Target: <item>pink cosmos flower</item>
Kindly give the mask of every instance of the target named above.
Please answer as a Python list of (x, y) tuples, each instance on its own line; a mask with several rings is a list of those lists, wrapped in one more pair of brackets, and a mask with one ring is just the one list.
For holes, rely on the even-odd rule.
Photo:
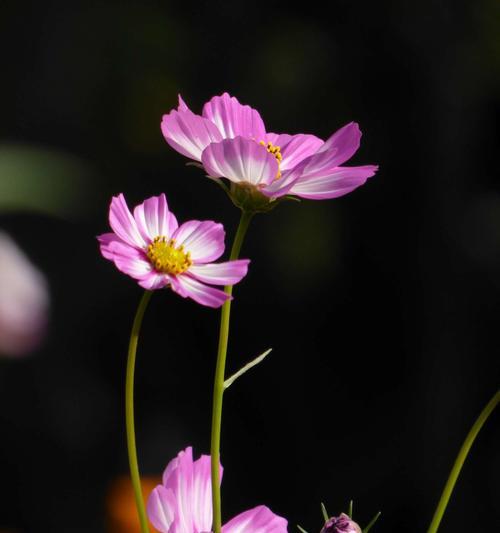
[[(162, 533), (203, 533), (212, 531), (212, 499), (210, 465), (210, 456), (203, 455), (193, 463), (192, 448), (188, 447), (169, 463), (163, 475), (163, 483), (155, 488), (148, 499), (147, 508), (149, 519), (155, 528)], [(222, 533), (287, 533), (287, 521), (283, 518), (274, 514), (270, 509), (264, 506), (259, 506), (242, 513), (232, 519), (222, 527)], [(220, 470), (222, 478), (222, 466)]]
[(348, 193), (362, 184), (377, 171), (378, 166), (374, 165), (348, 167), (340, 166), (353, 156), (360, 144), (361, 133), (357, 123), (351, 122), (330, 136), (326, 141), (309, 134), (279, 134), (267, 132), (263, 121), (258, 112), (247, 105), (241, 105), (236, 98), (225, 93), (221, 96), (216, 96), (204, 105), (201, 117), (190, 110), (180, 96), (178, 108), (163, 116), (161, 127), (166, 141), (177, 151), (193, 160), (201, 162), (210, 177), (227, 179), (236, 184), (250, 185), (272, 200), (287, 195), (294, 195), (304, 198), (318, 200), (338, 197)]
[(246, 275), (249, 261), (245, 259), (218, 263), (211, 262), (220, 257), (224, 250), (224, 241), (225, 233), (222, 225), (211, 221), (191, 220), (179, 226), (175, 216), (169, 211), (165, 194), (150, 198), (140, 205), (136, 206), (132, 215), (126, 203), (124, 196), (120, 194), (112, 199), (109, 215), (109, 223), (114, 233), (106, 233), (98, 237), (101, 252), (104, 257), (114, 262), (119, 270), (137, 280), (142, 287), (149, 290), (160, 289), (167, 286), (184, 298), (188, 297), (203, 305), (211, 307), (220, 307), (230, 296), (221, 290), (207, 285), (232, 285), (238, 282)]

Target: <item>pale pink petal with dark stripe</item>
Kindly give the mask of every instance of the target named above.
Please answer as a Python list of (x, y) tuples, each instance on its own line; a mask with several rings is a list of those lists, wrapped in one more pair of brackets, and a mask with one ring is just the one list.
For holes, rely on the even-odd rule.
[(330, 167), (334, 166), (338, 166), (350, 159), (359, 148), (361, 136), (361, 132), (357, 123), (351, 122), (341, 128), (329, 137), (317, 152), (311, 167), (315, 166), (319, 167), (326, 166)]
[(181, 528), (181, 531), (193, 531), (193, 510), (191, 497), (193, 485), (193, 469), (192, 448), (188, 447), (185, 451), (178, 454), (178, 461), (177, 466), (168, 480), (165, 488), (172, 490), (175, 496), (176, 501), (175, 518)]
[(188, 110), (184, 111), (179, 111), (173, 110), (168, 114), (163, 116), (161, 127), (163, 135), (170, 146), (180, 153), (188, 157), (197, 161), (201, 161), (201, 154), (205, 147), (211, 143), (220, 141), (223, 138), (216, 125), (210, 121)]
[(182, 275), (178, 276), (172, 277), (172, 289), (183, 297), (188, 297), (201, 304), (210, 307), (217, 308), (222, 306), (227, 300), (232, 298), (223, 291), (206, 285), (187, 275)]
[(161, 289), (165, 287), (169, 284), (170, 280), (168, 275), (154, 271), (140, 279), (138, 283), (142, 287), (147, 290), (154, 290)]
[(180, 94), (178, 94), (178, 106), (177, 110), (180, 112), (186, 111), (190, 111), (189, 107), (187, 105)]
[(225, 232), (222, 224), (211, 221), (201, 221), (193, 220), (185, 223), (180, 226), (173, 235), (176, 242), (176, 246), (184, 246), (185, 252), (189, 252), (194, 263), (206, 263), (218, 259), (224, 251), (224, 244)]
[(119, 194), (118, 196), (112, 198), (109, 214), (109, 223), (114, 232), (125, 242), (130, 245), (142, 248), (146, 244), (138, 229), (137, 224), (128, 207), (123, 194)]
[(368, 165), (356, 167), (335, 167), (331, 169), (325, 168), (321, 172), (317, 171), (315, 175), (303, 175), (293, 186), (290, 193), (308, 199), (318, 200), (334, 198), (342, 196), (350, 192), (366, 182), (366, 180), (375, 174), (378, 169), (378, 165)]
[(267, 185), (273, 182), (279, 171), (278, 163), (275, 157), (267, 151), (265, 147), (254, 141), (239, 137), (232, 139), (227, 139), (221, 142), (209, 145), (202, 153), (202, 162), (207, 173), (213, 177), (224, 177), (236, 183), (244, 182), (256, 185)]
[(238, 282), (247, 274), (249, 261), (250, 260), (244, 259), (219, 263), (215, 263), (199, 265), (194, 265), (189, 269), (189, 273), (198, 280), (205, 283), (216, 285), (233, 285)]
[(191, 493), (194, 530), (200, 532), (210, 532), (212, 528), (212, 506), (211, 459), (209, 455), (203, 455), (197, 460), (193, 462), (193, 474), (192, 495)]
[(104, 257), (112, 261), (120, 271), (132, 277), (137, 280), (141, 280), (152, 272), (152, 267), (143, 251), (124, 242), (119, 239), (111, 239), (110, 234), (105, 234), (98, 237), (101, 251)]
[(233, 138), (239, 136), (255, 140), (258, 142), (265, 139), (266, 132), (264, 124), (260, 115), (256, 110), (247, 105), (242, 105), (235, 97), (231, 97), (227, 92), (222, 95), (214, 97), (204, 105), (202, 115), (217, 125), (224, 138)]
[(271, 198), (278, 198), (290, 193), (291, 190), (301, 174), (301, 169), (297, 167), (290, 170), (286, 171), (278, 178), (274, 180), (271, 184), (266, 186), (261, 189), (261, 192), (265, 195)]
[(134, 208), (134, 217), (137, 223), (138, 228), (144, 240), (148, 243), (158, 236), (163, 236), (170, 238), (178, 227), (177, 221), (174, 215), (168, 210), (168, 206), (165, 194), (159, 196), (151, 197), (138, 206)]
[(235, 517), (222, 527), (222, 533), (287, 533), (287, 520), (275, 514), (266, 506), (259, 506), (242, 513)]
[(170, 528), (175, 518), (176, 508), (177, 502), (173, 491), (159, 484), (151, 493), (148, 499), (146, 508), (149, 520), (158, 531), (162, 533), (170, 533)]
[(282, 157), (280, 164), (280, 168), (282, 172), (293, 168), (306, 158), (315, 153), (323, 146), (324, 142), (322, 139), (310, 134), (298, 134), (294, 135), (282, 134), (271, 134), (267, 133), (267, 138), (274, 146), (279, 146)]

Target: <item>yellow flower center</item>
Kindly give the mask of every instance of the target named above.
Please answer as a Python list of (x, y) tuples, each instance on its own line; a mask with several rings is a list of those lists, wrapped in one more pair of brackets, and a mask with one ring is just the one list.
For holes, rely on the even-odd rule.
[(189, 252), (185, 252), (182, 245), (176, 248), (174, 239), (168, 239), (163, 236), (157, 236), (147, 248), (147, 255), (151, 263), (157, 271), (173, 275), (181, 274), (187, 270), (193, 264)]
[(272, 154), (276, 159), (278, 163), (278, 171), (276, 177), (278, 180), (281, 176), (281, 172), (279, 168), (279, 166), (282, 160), (282, 155), (280, 149), (280, 147), (274, 145), (270, 142), (265, 143), (264, 141), (260, 141), (260, 145), (264, 146), (268, 152)]

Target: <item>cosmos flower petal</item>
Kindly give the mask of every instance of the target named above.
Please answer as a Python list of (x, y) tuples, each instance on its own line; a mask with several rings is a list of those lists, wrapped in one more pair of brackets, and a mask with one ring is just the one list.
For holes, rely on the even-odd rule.
[(97, 238), (100, 244), (100, 250), (102, 255), (107, 259), (112, 260), (113, 258), (113, 253), (111, 249), (111, 244), (116, 242), (123, 243), (123, 241), (114, 233), (108, 233), (97, 236)]
[[(211, 478), (211, 459), (209, 455), (203, 455), (193, 463), (193, 481), (191, 498), (192, 498), (193, 519), (195, 531), (203, 532), (207, 532), (211, 531), (212, 525), (212, 501)], [(221, 480), (223, 470), (220, 464), (219, 469)]]
[(170, 238), (178, 227), (177, 221), (174, 215), (168, 210), (168, 206), (165, 194), (161, 194), (160, 196), (152, 197), (146, 200), (134, 209), (134, 215), (139, 231), (146, 242), (152, 241), (155, 237), (162, 236)]
[(239, 514), (222, 527), (222, 533), (287, 533), (287, 520), (275, 514), (266, 506), (259, 506)]
[(215, 285), (232, 285), (239, 282), (247, 273), (248, 269), (249, 260), (245, 259), (241, 259), (215, 264), (217, 263), (197, 265), (193, 265), (189, 270), (190, 274), (199, 281)]
[(110, 208), (109, 217), (109, 223), (115, 234), (117, 234), (123, 241), (132, 246), (143, 248), (146, 244), (138, 229), (137, 224), (128, 207), (123, 194), (119, 194), (117, 197), (113, 197)]
[(178, 276), (172, 277), (172, 289), (183, 297), (188, 297), (201, 304), (210, 307), (217, 308), (223, 305), (225, 301), (232, 298), (222, 290), (207, 286), (188, 275), (182, 275)]
[(140, 286), (147, 290), (155, 290), (163, 288), (168, 285), (169, 281), (169, 276), (165, 274), (159, 273), (153, 271), (146, 275), (138, 282)]
[(289, 193), (298, 179), (300, 178), (301, 174), (301, 170), (298, 166), (290, 170), (285, 171), (281, 177), (270, 184), (262, 188), (261, 191), (262, 193), (271, 198), (278, 198), (283, 196)]
[(274, 181), (278, 173), (278, 163), (275, 157), (267, 151), (265, 147), (254, 141), (240, 137), (232, 139), (227, 139), (221, 142), (209, 145), (202, 153), (202, 162), (208, 174), (213, 177), (224, 177), (236, 183), (245, 182), (255, 185), (268, 185)]
[(177, 110), (180, 112), (190, 111), (190, 110), (180, 94), (178, 94), (178, 106)]
[(308, 134), (299, 134), (295, 135), (281, 134), (271, 134), (267, 133), (267, 139), (274, 145), (280, 147), (282, 158), (280, 165), (281, 172), (296, 167), (301, 161), (317, 152), (323, 146), (324, 141), (314, 135)]
[(201, 154), (205, 147), (211, 143), (220, 141), (223, 137), (215, 125), (210, 121), (187, 110), (180, 111), (172, 110), (168, 115), (164, 115), (161, 126), (162, 132), (166, 140), (170, 146), (180, 153), (188, 157), (197, 161), (201, 161)]
[(279, 134), (275, 133), (270, 132), (266, 133), (265, 143), (270, 142), (273, 144), (281, 147), (280, 143), (284, 144), (288, 142), (289, 142), (292, 137), (292, 135), (288, 134)]
[[(177, 468), (178, 466), (179, 461), (178, 457), (174, 457), (167, 465), (167, 466), (164, 471), (162, 477), (162, 482), (165, 487), (171, 487), (170, 479)], [(190, 447), (185, 450), (190, 449), (192, 454), (192, 448)], [(181, 452), (179, 453), (184, 453), (185, 451)]]
[(303, 198), (317, 200), (333, 198), (345, 195), (366, 182), (369, 177), (373, 176), (378, 169), (378, 165), (368, 165), (356, 167), (335, 167), (329, 170), (324, 168), (324, 174), (320, 173), (314, 177), (304, 176), (297, 180), (289, 192)]
[(150, 263), (146, 258), (145, 254), (140, 250), (126, 243), (119, 239), (112, 240), (109, 233), (98, 237), (100, 244), (101, 252), (103, 256), (112, 261), (120, 271), (132, 277), (137, 280), (142, 280), (151, 273), (152, 267)]
[(177, 502), (173, 491), (159, 484), (151, 493), (148, 499), (146, 508), (148, 517), (150, 521), (157, 530), (162, 533), (169, 533), (170, 529), (175, 517), (176, 508)]
[(175, 516), (181, 531), (189, 532), (193, 531), (193, 512), (191, 495), (193, 486), (193, 469), (192, 448), (188, 447), (183, 451), (178, 454), (178, 458), (177, 466), (173, 471), (164, 487), (172, 490), (175, 496), (176, 503)]
[(317, 157), (318, 161), (323, 161), (330, 166), (336, 166), (340, 165), (351, 158), (360, 146), (361, 133), (358, 123), (351, 122), (340, 129), (329, 137), (319, 151), (319, 154), (323, 154), (323, 157)]
[(265, 127), (259, 113), (254, 109), (247, 105), (242, 105), (235, 97), (231, 97), (227, 92), (220, 96), (216, 96), (204, 105), (202, 115), (217, 125), (224, 138), (233, 138), (239, 136), (259, 141), (265, 139)]
[(185, 251), (189, 252), (194, 263), (206, 263), (218, 259), (224, 251), (224, 244), (225, 232), (222, 224), (211, 221), (202, 221), (192, 220), (183, 224), (174, 232), (173, 237), (176, 242), (176, 246), (184, 246)]

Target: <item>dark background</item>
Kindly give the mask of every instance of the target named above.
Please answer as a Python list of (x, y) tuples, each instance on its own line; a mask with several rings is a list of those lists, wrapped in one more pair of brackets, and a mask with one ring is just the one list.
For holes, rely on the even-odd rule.
[[(179, 91), (196, 113), (211, 96), (227, 91), (259, 110), (269, 131), (309, 132), (325, 138), (350, 120), (358, 121), (364, 134), (361, 148), (350, 164), (380, 163), (380, 172), (356, 192), (334, 201), (289, 203), (255, 219), (242, 253), (253, 260), (249, 275), (236, 289), (228, 366), (229, 373), (268, 347), (275, 348), (267, 360), (230, 389), (225, 398), (222, 452), (224, 519), (262, 502), (289, 519), (291, 532), (298, 523), (312, 533), (321, 529), (320, 500), (335, 515), (355, 500), (355, 517), (364, 526), (378, 509), (384, 513), (372, 532), (425, 532), (462, 439), (498, 384), (500, 297), (500, 191), (498, 165), (500, 102), (500, 5), (497, 0), (372, 2), (332, 1), (328, 5), (244, 2), (50, 1), (34, 3), (2, 2), (0, 46), (2, 51), (0, 177), (0, 227), (11, 234), (49, 279), (52, 302), (51, 329), (40, 351), (23, 360), (0, 360), (0, 525), (24, 533), (105, 531), (106, 493), (114, 478), (127, 472), (122, 400), (126, 350), (132, 318), (142, 291), (100, 256), (94, 235), (108, 231), (107, 212), (111, 195), (124, 191), (131, 207), (163, 191), (178, 219), (213, 219), (223, 222), (231, 239), (239, 214), (221, 191), (166, 144), (159, 129), (161, 116), (175, 106)], [(211, 396), (219, 313), (164, 291), (155, 294), (146, 316), (139, 352), (136, 395), (138, 442), (143, 473), (155, 475), (186, 445), (194, 445), (196, 455), (209, 452)], [(442, 524), (441, 532), (488, 532), (498, 529), (499, 417), (493, 416), (472, 450)]]

